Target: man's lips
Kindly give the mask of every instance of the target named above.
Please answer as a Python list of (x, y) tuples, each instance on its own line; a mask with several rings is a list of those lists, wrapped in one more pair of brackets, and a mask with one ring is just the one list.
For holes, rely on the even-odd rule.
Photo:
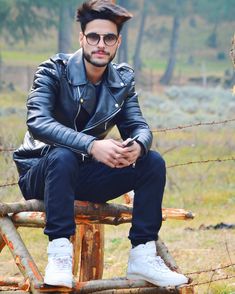
[(97, 55), (105, 56), (109, 56), (109, 53), (108, 53), (104, 51), (95, 51), (93, 52), (92, 53), (92, 54)]

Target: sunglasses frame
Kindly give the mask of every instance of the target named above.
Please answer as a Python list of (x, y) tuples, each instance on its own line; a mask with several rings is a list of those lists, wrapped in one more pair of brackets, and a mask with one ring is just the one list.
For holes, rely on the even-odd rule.
[[(93, 32), (89, 32), (91, 33), (85, 34), (84, 35), (86, 38), (87, 43), (91, 46), (95, 46), (98, 45), (101, 39), (102, 36), (103, 40), (103, 41), (106, 46), (111, 47), (115, 45), (117, 43), (118, 39), (118, 35), (114, 34), (115, 33), (100, 34)], [(106, 42), (105, 37), (110, 36), (110, 35), (113, 36), (115, 36), (116, 40), (113, 44), (108, 44), (106, 43), (107, 41)], [(97, 38), (97, 42), (93, 44), (89, 43), (88, 38), (89, 40), (89, 35), (92, 35), (90, 34), (98, 36), (100, 38)]]

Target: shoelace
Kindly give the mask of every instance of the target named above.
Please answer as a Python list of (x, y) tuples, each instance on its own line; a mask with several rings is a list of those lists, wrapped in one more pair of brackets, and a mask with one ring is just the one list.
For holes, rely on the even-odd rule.
[(158, 269), (159, 270), (163, 272), (170, 272), (171, 270), (167, 267), (165, 263), (162, 259), (161, 257), (153, 255), (148, 255), (147, 258), (147, 262)]
[(72, 258), (69, 256), (62, 256), (58, 257), (58, 256), (54, 258), (54, 262), (58, 268), (58, 269), (63, 270), (70, 270), (72, 267)]

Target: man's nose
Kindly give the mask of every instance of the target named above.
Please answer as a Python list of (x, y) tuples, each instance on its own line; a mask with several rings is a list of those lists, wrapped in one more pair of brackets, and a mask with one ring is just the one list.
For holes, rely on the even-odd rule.
[(104, 36), (100, 36), (100, 39), (98, 43), (98, 47), (104, 48), (106, 46), (104, 42)]

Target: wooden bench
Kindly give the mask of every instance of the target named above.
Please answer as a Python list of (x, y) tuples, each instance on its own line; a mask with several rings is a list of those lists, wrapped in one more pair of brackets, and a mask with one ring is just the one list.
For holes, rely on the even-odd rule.
[[(107, 279), (102, 281), (104, 252), (104, 224), (115, 225), (119, 225), (125, 223), (130, 223), (132, 218), (132, 205), (110, 204), (96, 204), (87, 202), (75, 201), (75, 211), (76, 233), (72, 239), (74, 246), (73, 268), (74, 278), (73, 290), (63, 287), (56, 287), (48, 286), (43, 284), (43, 277), (33, 259), (27, 249), (17, 229), (19, 227), (43, 228), (45, 225), (45, 211), (43, 202), (36, 200), (31, 200), (16, 203), (0, 203), (0, 253), (6, 244), (13, 255), (15, 262), (22, 274), (23, 278), (0, 277), (0, 292), (3, 288), (5, 293), (93, 293), (102, 293), (106, 294), (117, 293), (194, 293), (193, 287), (189, 285), (185, 285), (177, 288), (170, 288), (158, 287), (143, 281), (135, 281), (124, 278)], [(172, 270), (181, 272), (163, 241), (159, 239), (156, 243), (158, 253)], [(190, 212), (181, 209), (163, 208), (163, 219), (175, 219), (184, 220), (191, 219), (195, 216)]]

